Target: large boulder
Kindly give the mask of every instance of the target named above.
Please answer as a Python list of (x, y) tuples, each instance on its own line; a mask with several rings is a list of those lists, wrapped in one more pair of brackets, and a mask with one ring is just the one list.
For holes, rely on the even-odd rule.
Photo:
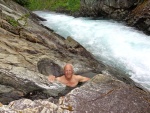
[[(39, 73), (28, 70), (22, 67), (14, 67), (10, 70), (4, 69), (0, 69), (0, 83), (2, 84), (11, 86), (25, 93), (35, 90), (41, 89), (45, 90), (43, 89), (52, 89), (59, 88), (61, 90), (63, 90), (63, 84), (61, 85), (62, 84), (57, 84), (48, 82), (48, 81), (47, 77)], [(51, 92), (49, 91), (51, 94), (52, 92), (51, 90)], [(58, 91), (60, 90), (56, 90)]]
[[(63, 92), (65, 90), (66, 86), (60, 83), (56, 82), (52, 83), (48, 82), (48, 81), (47, 77), (39, 73), (28, 70), (22, 67), (14, 67), (10, 70), (2, 69), (0, 69), (0, 83), (3, 84), (0, 89), (1, 95), (0, 101), (6, 104), (7, 103), (13, 100), (13, 99), (17, 99), (21, 98), (26, 97), (31, 93), (34, 91), (40, 91), (41, 95), (43, 94), (44, 95), (45, 93), (45, 97), (43, 98), (47, 98), (51, 96), (55, 97), (59, 96), (59, 93)], [(5, 89), (7, 91), (3, 91), (4, 87), (8, 89), (7, 90)], [(7, 99), (5, 98), (6, 96), (7, 98)]]
[(126, 84), (121, 81), (110, 75), (106, 75), (100, 74), (94, 77), (87, 83), (79, 88), (77, 88), (73, 90), (68, 94), (65, 97), (62, 108), (67, 109), (65, 110), (73, 111), (73, 113), (149, 113), (150, 109), (150, 93), (142, 90), (136, 87), (129, 85)]

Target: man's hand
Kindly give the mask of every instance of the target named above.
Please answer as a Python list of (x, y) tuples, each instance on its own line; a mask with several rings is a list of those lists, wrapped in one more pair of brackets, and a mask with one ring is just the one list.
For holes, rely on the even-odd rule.
[(54, 82), (56, 78), (54, 75), (50, 75), (49, 74), (48, 79), (50, 82)]

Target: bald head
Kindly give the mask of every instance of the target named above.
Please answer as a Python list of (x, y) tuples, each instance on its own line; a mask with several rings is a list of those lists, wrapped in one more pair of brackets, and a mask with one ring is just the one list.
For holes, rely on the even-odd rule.
[(68, 78), (68, 79), (72, 77), (73, 73), (73, 65), (71, 64), (66, 64), (64, 67), (64, 73), (66, 78)]
[(67, 63), (64, 67), (64, 71), (66, 68), (69, 68), (73, 70), (73, 65), (68, 63), (68, 65)]

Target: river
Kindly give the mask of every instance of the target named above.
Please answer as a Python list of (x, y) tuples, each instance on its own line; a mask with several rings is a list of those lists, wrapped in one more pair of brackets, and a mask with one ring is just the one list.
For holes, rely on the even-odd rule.
[(123, 23), (119, 23), (115, 21), (111, 20), (93, 20), (90, 18), (82, 18), (84, 17), (76, 18), (71, 16), (67, 16), (67, 15), (50, 12), (38, 11), (34, 11), (34, 14), (35, 13), (41, 17), (46, 19), (47, 21), (40, 22), (44, 25), (52, 29), (57, 33), (65, 38), (69, 37), (70, 36), (80, 43), (82, 45), (95, 56), (96, 59), (101, 61), (109, 65), (119, 69), (126, 73), (130, 75), (130, 78), (144, 86), (146, 88), (150, 90), (150, 36), (148, 36), (141, 32), (133, 28), (125, 26)]

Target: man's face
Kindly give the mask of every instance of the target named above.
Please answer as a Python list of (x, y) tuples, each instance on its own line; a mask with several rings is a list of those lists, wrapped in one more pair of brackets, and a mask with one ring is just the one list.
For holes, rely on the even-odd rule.
[(71, 65), (66, 65), (64, 69), (64, 72), (65, 76), (67, 79), (71, 79), (71, 78), (73, 74), (73, 69)]

